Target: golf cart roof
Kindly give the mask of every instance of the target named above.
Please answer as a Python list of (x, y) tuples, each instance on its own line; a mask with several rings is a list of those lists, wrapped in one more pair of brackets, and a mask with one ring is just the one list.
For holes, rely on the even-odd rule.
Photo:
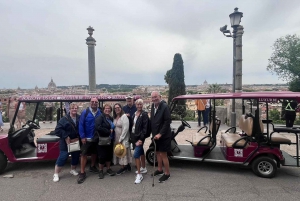
[[(27, 102), (39, 102), (43, 101), (48, 102), (86, 102), (90, 101), (91, 98), (96, 98), (100, 101), (125, 101), (126, 99), (126, 95), (34, 95), (28, 96), (30, 95), (25, 95), (18, 98), (18, 99), (21, 103), (22, 101)], [(141, 96), (139, 95), (133, 95), (133, 99), (135, 100), (141, 98)]]
[(269, 102), (276, 101), (280, 99), (293, 99), (297, 101), (298, 102), (300, 102), (300, 92), (282, 91), (278, 92), (263, 91), (259, 92), (252, 92), (232, 93), (225, 93), (205, 94), (201, 94), (183, 95), (173, 98), (173, 101), (181, 100), (185, 99), (259, 99), (259, 101), (264, 102)]

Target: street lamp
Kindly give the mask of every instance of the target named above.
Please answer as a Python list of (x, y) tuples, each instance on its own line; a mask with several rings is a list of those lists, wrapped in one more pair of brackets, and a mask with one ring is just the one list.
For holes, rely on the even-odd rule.
[[(242, 85), (241, 81), (243, 80), (241, 79), (242, 73), (242, 64), (241, 66), (242, 58), (242, 50), (241, 48), (242, 44), (241, 40), (243, 32), (243, 28), (244, 27), (240, 26), (241, 18), (243, 17), (243, 13), (238, 11), (238, 8), (235, 8), (233, 13), (229, 14), (231, 25), (232, 29), (233, 27), (232, 35), (230, 31), (231, 30), (227, 30), (227, 25), (224, 26), (220, 28), (220, 30), (223, 34), (224, 36), (233, 38), (233, 79), (232, 92), (235, 93), (236, 87), (236, 76), (238, 76), (238, 80), (239, 81), (238, 86), (239, 91), (241, 91)], [(232, 104), (231, 123), (231, 127), (235, 127), (236, 125), (236, 120), (235, 103), (235, 99), (232, 99)], [(236, 56), (237, 50), (236, 52), (237, 46), (236, 41), (238, 29), (239, 27), (239, 43), (238, 45), (239, 49), (238, 56), (239, 54), (239, 58), (238, 60)], [(236, 71), (237, 63), (238, 61), (239, 63), (238, 75), (237, 74), (237, 69)]]

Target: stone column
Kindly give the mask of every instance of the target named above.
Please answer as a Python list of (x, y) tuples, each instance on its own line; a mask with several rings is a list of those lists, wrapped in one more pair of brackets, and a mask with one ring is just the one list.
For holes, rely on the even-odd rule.
[(242, 25), (239, 25), (238, 29), (237, 27), (236, 40), (236, 84), (236, 92), (242, 92), (242, 36), (244, 32), (243, 29), (244, 29)]
[(86, 39), (86, 43), (88, 46), (88, 62), (89, 80), (89, 94), (95, 94), (96, 92), (96, 78), (95, 61), (95, 52), (96, 40), (92, 37), (94, 29), (90, 26), (87, 29), (90, 36)]

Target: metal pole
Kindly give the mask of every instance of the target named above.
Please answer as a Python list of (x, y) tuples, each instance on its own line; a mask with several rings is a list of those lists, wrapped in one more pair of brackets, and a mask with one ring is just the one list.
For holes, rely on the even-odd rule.
[[(236, 39), (237, 27), (233, 27), (233, 33), (232, 31), (233, 35), (232, 34), (233, 42), (233, 80), (232, 93), (235, 93), (236, 85), (235, 87), (236, 82), (235, 77), (236, 79)], [(231, 127), (236, 127), (236, 120), (235, 103), (235, 99), (232, 99), (232, 104), (231, 121)]]

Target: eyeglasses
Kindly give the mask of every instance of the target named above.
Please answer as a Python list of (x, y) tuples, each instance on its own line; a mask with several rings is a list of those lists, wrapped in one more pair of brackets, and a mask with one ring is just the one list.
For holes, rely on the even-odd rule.
[(119, 107), (115, 107), (114, 109), (116, 110), (117, 109), (122, 109)]
[(98, 103), (98, 101), (91, 101), (91, 103)]

